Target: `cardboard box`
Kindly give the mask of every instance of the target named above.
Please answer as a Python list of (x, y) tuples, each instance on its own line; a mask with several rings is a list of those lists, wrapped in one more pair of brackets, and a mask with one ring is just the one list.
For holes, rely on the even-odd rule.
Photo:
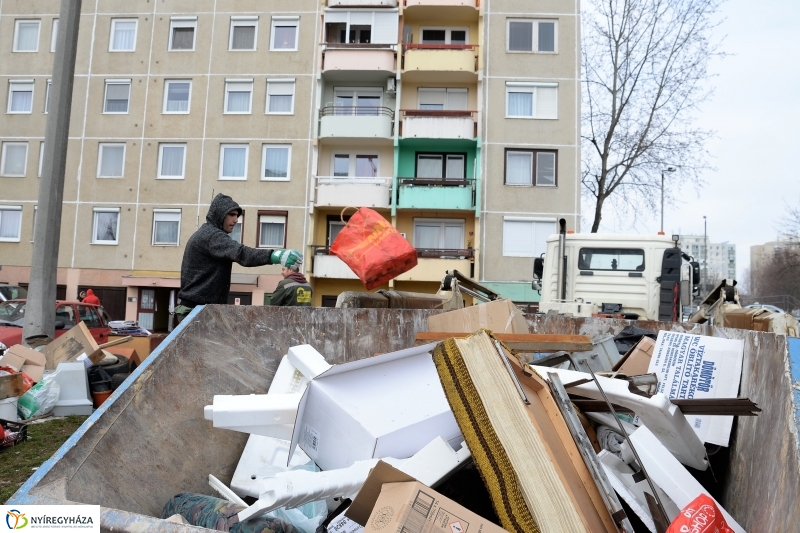
[(3, 357), (0, 357), (0, 366), (9, 366), (28, 375), (34, 382), (39, 382), (43, 377), (46, 361), (45, 354), (21, 345), (14, 345), (7, 349)]
[(465, 508), (387, 464), (381, 461), (372, 471), (345, 515), (354, 521), (364, 526), (364, 533), (381, 533), (399, 531), (415, 531), (457, 533), (502, 533), (507, 531)]
[(24, 394), (24, 383), (22, 374), (17, 372), (18, 373), (4, 375), (0, 375), (0, 400), (4, 400), (7, 398), (15, 398)]
[(126, 358), (130, 361), (131, 365), (131, 371), (141, 365), (142, 361), (137, 351), (133, 348), (117, 346), (106, 348), (105, 351), (118, 356), (122, 356)]
[(455, 449), (462, 439), (460, 431), (443, 391), (436, 368), (429, 353), (436, 344), (421, 346), (334, 366), (310, 381), (299, 404), (290, 449), (290, 457), (297, 445), (324, 470), (350, 467), (357, 460), (387, 457), (402, 459), (412, 456), (437, 437), (447, 439)]
[(649, 337), (642, 337), (639, 342), (635, 345), (614, 365), (613, 370), (629, 376), (635, 376), (649, 373), (648, 369), (655, 345), (655, 341)]
[(734, 309), (724, 313), (722, 326), (756, 331), (769, 332), (773, 313), (766, 309), (760, 308), (743, 308), (741, 309)]
[(514, 333), (526, 334), (530, 332), (527, 321), (522, 311), (508, 299), (503, 299), (468, 307), (461, 309), (431, 316), (427, 320), (428, 331), (435, 332), (458, 332), (471, 333), (482, 328), (488, 329), (495, 333)]
[(46, 358), (46, 363), (45, 368), (49, 370), (56, 368), (60, 362), (77, 360), (80, 356), (85, 355), (94, 365), (104, 357), (100, 346), (98, 346), (87, 327), (83, 322), (79, 322), (78, 324), (49, 344), (45, 346), (42, 352)]

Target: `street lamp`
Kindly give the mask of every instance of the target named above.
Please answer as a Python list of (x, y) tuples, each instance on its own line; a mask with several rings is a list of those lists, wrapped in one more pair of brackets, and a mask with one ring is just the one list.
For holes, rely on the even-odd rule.
[(661, 223), (660, 232), (663, 233), (664, 231), (664, 173), (669, 172), (671, 173), (677, 171), (676, 167), (672, 166), (669, 166), (661, 171)]

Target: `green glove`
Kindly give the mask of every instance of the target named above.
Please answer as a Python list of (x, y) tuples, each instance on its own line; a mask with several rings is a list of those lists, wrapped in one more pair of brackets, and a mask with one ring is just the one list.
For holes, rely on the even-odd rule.
[(290, 268), (295, 265), (299, 267), (303, 262), (303, 256), (298, 251), (289, 249), (275, 249), (271, 255), (271, 260), (272, 264), (280, 264), (286, 268)]

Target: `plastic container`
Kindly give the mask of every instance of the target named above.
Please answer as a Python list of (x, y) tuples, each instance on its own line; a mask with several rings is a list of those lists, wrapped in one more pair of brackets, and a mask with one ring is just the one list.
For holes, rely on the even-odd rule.
[(91, 392), (93, 400), (93, 405), (95, 409), (100, 407), (104, 402), (113, 392), (110, 389), (106, 391), (93, 391)]
[(18, 418), (17, 413), (18, 397), (11, 397), (1, 400), (0, 401), (0, 419), (5, 420), (16, 421)]

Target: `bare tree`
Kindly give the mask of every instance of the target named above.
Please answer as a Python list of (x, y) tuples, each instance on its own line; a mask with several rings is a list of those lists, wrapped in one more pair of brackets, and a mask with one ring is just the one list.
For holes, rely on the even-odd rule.
[(753, 285), (751, 294), (762, 303), (772, 303), (790, 309), (797, 308), (800, 301), (800, 208), (795, 204), (786, 203), (786, 213), (780, 225), (781, 233), (780, 240), (776, 243), (771, 256), (761, 268), (751, 273), (751, 277)]
[(583, 14), (584, 26), (582, 57), (584, 82), (582, 129), (582, 181), (585, 193), (594, 203), (592, 232), (598, 232), (605, 205), (632, 206), (645, 205), (656, 207), (660, 199), (661, 171), (671, 165), (679, 168), (679, 175), (672, 175), (664, 185), (668, 193), (673, 180), (680, 179), (682, 183), (700, 184), (699, 172), (708, 167), (705, 145), (712, 133), (693, 124), (698, 105), (710, 96), (708, 64), (712, 57), (722, 55), (711, 35), (717, 24), (716, 15), (722, 0), (589, 0)]

